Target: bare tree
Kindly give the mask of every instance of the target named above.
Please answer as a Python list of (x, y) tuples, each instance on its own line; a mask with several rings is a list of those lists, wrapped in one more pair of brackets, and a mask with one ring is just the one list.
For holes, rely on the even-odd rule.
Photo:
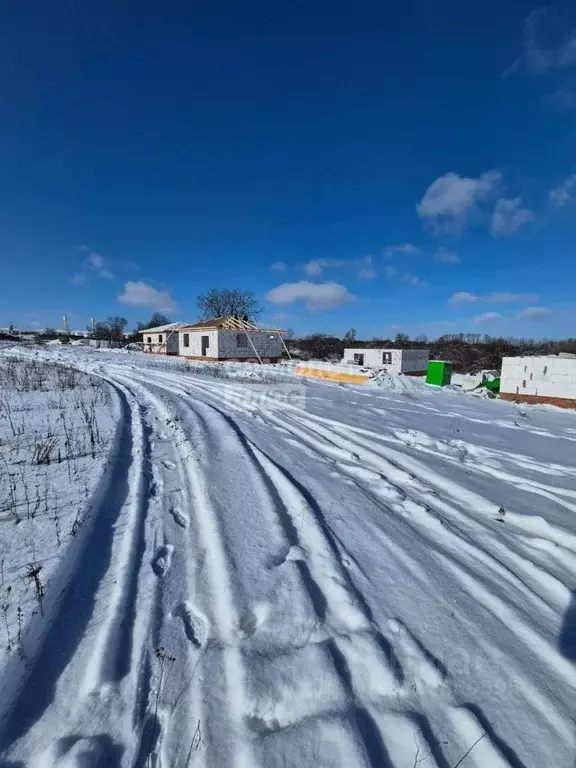
[(91, 336), (96, 339), (112, 341), (124, 341), (124, 331), (128, 321), (125, 318), (117, 316), (112, 316), (103, 321), (97, 321)]
[(145, 323), (137, 323), (137, 330), (144, 330), (170, 324), (171, 321), (164, 315), (158, 312), (154, 312), (149, 321)]
[(197, 297), (197, 307), (202, 319), (211, 319), (217, 317), (232, 315), (252, 321), (256, 320), (261, 314), (263, 310), (254, 293), (248, 289), (219, 289), (213, 288)]

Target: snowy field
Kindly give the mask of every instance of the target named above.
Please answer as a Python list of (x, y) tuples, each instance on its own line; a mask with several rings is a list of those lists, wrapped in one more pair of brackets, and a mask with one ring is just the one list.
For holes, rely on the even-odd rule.
[[(3, 560), (0, 671), (0, 764), (8, 768), (66, 766), (293, 768), (574, 768), (576, 748), (576, 413), (475, 398), (461, 391), (433, 389), (405, 376), (355, 387), (298, 378), (290, 366), (204, 365), (125, 352), (4, 350), (0, 360), (1, 552)], [(22, 377), (22, 365), (50, 370), (41, 388), (16, 389), (9, 377)], [(40, 462), (36, 446), (51, 441), (50, 463)], [(74, 387), (60, 389), (59, 379), (78, 378)], [(40, 597), (31, 567), (39, 570), (43, 593)]]

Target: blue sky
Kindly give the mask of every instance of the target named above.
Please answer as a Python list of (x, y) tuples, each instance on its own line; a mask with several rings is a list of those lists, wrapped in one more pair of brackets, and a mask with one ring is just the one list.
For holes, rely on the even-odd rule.
[(197, 294), (210, 287), (251, 287), (267, 308), (263, 319), (306, 333), (317, 330), (341, 333), (354, 326), (361, 337), (466, 331), (555, 337), (575, 334), (576, 136), (576, 8), (569, 2), (543, 8), (528, 3), (380, 2), (206, 3), (40, 2), (4, 6), (0, 28), (0, 325), (55, 326), (66, 313), (73, 327), (84, 327), (90, 318), (122, 313), (132, 325), (158, 309), (175, 319), (195, 320)]

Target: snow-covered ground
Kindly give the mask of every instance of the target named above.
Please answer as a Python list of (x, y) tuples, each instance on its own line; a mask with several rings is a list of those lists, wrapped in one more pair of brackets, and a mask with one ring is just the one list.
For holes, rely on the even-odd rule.
[[(576, 415), (555, 409), (479, 400), (460, 391), (431, 389), (422, 382), (402, 378), (354, 387), (298, 378), (290, 366), (196, 365), (132, 353), (66, 350), (20, 352), (29, 359), (58, 360), (91, 374), (116, 393), (102, 413), (116, 409), (117, 427), (106, 458), (90, 459), (88, 498), (91, 513), (79, 538), (55, 546), (53, 524), (36, 516), (43, 551), (56, 560), (57, 590), (46, 579), (46, 596), (54, 594), (41, 631), (23, 639), (24, 659), (14, 646), (3, 669), (0, 744), (5, 766), (168, 766), (438, 768), (572, 768), (576, 751), (576, 599)], [(2, 518), (2, 542), (10, 542), (18, 523)]]

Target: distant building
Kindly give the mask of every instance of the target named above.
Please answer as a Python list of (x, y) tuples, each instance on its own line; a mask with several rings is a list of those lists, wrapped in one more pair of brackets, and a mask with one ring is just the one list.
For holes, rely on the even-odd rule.
[(277, 362), (282, 356), (284, 346), (282, 330), (259, 328), (250, 322), (231, 316), (225, 316), (193, 324), (175, 323), (141, 331), (143, 338), (143, 351), (157, 354), (178, 355), (189, 359), (208, 360), (221, 360), (267, 362)]
[(372, 368), (382, 368), (395, 373), (401, 373), (410, 375), (425, 374), (429, 358), (429, 350), (415, 349), (385, 349), (363, 348), (349, 348), (344, 350), (343, 364), (352, 364)]
[(178, 355), (179, 345), (178, 330), (187, 324), (180, 322), (175, 322), (168, 324), (139, 331), (143, 336), (143, 351), (157, 354), (174, 355)]
[(538, 403), (546, 403), (568, 408), (576, 409), (576, 356), (565, 353), (557, 355), (522, 357), (503, 357), (500, 386), (500, 398), (521, 402)]

